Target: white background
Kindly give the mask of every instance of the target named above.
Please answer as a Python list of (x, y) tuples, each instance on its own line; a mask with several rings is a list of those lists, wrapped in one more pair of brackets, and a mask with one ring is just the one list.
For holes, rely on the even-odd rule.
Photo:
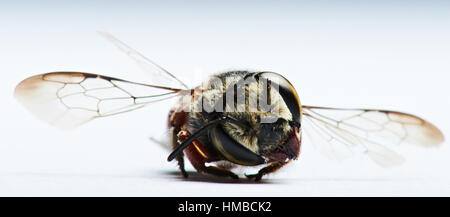
[(448, 136), (450, 132), (449, 104), (450, 42), (450, 25), (449, 4), (442, 2), (417, 3), (387, 2), (364, 4), (350, 1), (339, 3), (322, 2), (314, 4), (286, 2), (274, 3), (214, 3), (198, 2), (189, 4), (178, 2), (160, 4), (135, 1), (126, 3), (100, 2), (57, 3), (52, 1), (38, 3), (0, 3), (0, 95), (1, 99), (0, 144), (0, 196), (356, 196), (377, 196), (450, 195), (450, 148), (447, 142), (435, 150), (409, 146), (400, 147), (400, 152), (408, 161), (399, 167), (384, 170), (363, 157), (357, 157), (340, 163), (328, 160), (309, 144), (304, 142), (300, 159), (258, 184), (245, 181), (236, 182), (191, 173), (191, 179), (183, 180), (179, 176), (176, 164), (166, 162), (168, 151), (149, 141), (150, 136), (161, 136), (166, 130), (167, 113), (173, 102), (164, 102), (133, 112), (113, 117), (95, 120), (72, 131), (62, 131), (38, 120), (13, 98), (14, 86), (26, 77), (41, 73), (66, 70), (96, 73), (147, 83), (150, 77), (144, 73), (125, 55), (96, 34), (97, 30), (108, 31), (137, 49), (194, 87), (210, 74), (231, 69), (250, 69), (275, 71), (281, 73), (295, 85), (304, 104), (324, 106), (382, 108), (409, 112), (423, 117), (436, 125)]

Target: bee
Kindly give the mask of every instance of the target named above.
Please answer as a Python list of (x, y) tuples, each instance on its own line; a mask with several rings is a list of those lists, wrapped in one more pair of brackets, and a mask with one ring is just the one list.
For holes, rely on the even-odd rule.
[(356, 152), (364, 154), (381, 166), (387, 167), (397, 165), (403, 162), (404, 158), (384, 145), (405, 143), (431, 147), (439, 146), (444, 140), (444, 136), (439, 129), (429, 122), (412, 114), (380, 109), (347, 109), (302, 105), (298, 93), (292, 84), (279, 73), (264, 71), (230, 71), (213, 75), (199, 87), (190, 88), (181, 80), (113, 36), (107, 33), (100, 33), (157, 78), (171, 82), (173, 86), (134, 82), (107, 76), (82, 72), (54, 72), (32, 76), (19, 83), (15, 90), (15, 96), (26, 108), (43, 120), (58, 127), (68, 129), (76, 127), (88, 121), (134, 110), (168, 99), (178, 97), (178, 103), (168, 113), (168, 127), (171, 150), (168, 161), (176, 160), (182, 175), (188, 177), (184, 163), (185, 156), (198, 172), (236, 179), (240, 176), (233, 171), (242, 168), (258, 168), (257, 172), (250, 174), (244, 173), (247, 178), (259, 181), (263, 176), (276, 171), (299, 157), (304, 128), (308, 137), (318, 138), (321, 151), (331, 158), (340, 160)]

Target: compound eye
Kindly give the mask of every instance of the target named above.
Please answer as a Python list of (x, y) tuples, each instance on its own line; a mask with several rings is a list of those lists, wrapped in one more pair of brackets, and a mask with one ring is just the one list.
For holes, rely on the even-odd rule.
[(241, 165), (253, 166), (256, 165), (264, 164), (265, 162), (264, 158), (248, 149), (225, 133), (222, 127), (219, 125), (213, 128), (209, 133), (210, 139), (213, 145), (218, 152), (220, 152), (223, 157), (232, 162)]
[(289, 110), (292, 115), (293, 120), (292, 120), (295, 124), (300, 125), (301, 117), (301, 103), (298, 95), (297, 92), (291, 83), (285, 78), (281, 75), (277, 73), (273, 72), (260, 72), (254, 75), (256, 79), (263, 78), (264, 78), (270, 81), (272, 85), (278, 85), (278, 90)]

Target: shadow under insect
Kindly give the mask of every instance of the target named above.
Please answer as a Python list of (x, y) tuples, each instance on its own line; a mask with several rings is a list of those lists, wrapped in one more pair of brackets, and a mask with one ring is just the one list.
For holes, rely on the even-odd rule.
[(270, 179), (272, 180), (263, 179), (258, 182), (253, 181), (255, 180), (244, 178), (234, 179), (215, 176), (191, 171), (187, 171), (188, 177), (189, 178), (185, 178), (179, 174), (181, 173), (177, 171), (164, 171), (160, 173), (173, 178), (177, 179), (181, 181), (192, 182), (197, 182), (218, 183), (240, 184), (276, 184), (275, 180)]

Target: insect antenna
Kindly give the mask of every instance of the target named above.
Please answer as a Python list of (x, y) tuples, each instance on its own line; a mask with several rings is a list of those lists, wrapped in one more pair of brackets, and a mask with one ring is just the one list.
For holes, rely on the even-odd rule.
[(182, 151), (190, 145), (193, 141), (201, 136), (205, 135), (209, 130), (217, 125), (217, 124), (225, 122), (230, 122), (238, 125), (246, 129), (250, 128), (248, 125), (241, 123), (235, 119), (231, 117), (227, 116), (221, 116), (216, 119), (211, 121), (198, 130), (184, 141), (169, 155), (167, 159), (169, 162), (176, 158)]
[(213, 121), (212, 121), (201, 128), (192, 135), (189, 137), (182, 143), (169, 155), (167, 159), (169, 162), (173, 160), (177, 156), (186, 148), (190, 145), (193, 141), (201, 136), (205, 135), (208, 131), (210, 129), (215, 126), (220, 122), (218, 121), (222, 121), (224, 119), (217, 119)]

